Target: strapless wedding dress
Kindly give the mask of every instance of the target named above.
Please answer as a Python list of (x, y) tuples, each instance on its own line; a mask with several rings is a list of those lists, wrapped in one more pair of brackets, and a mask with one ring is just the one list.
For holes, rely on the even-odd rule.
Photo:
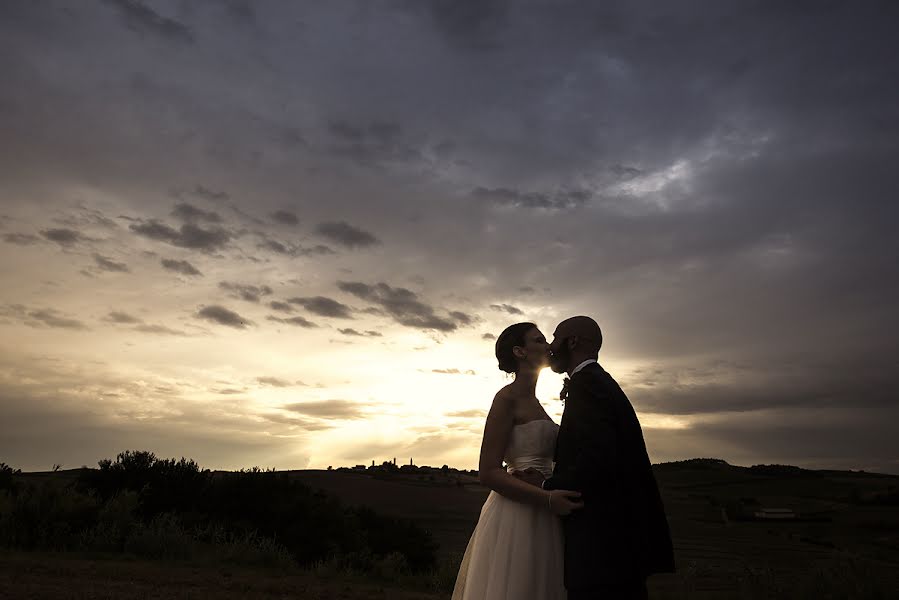
[[(491, 491), (482, 508), (479, 519), (463, 557), (451, 600), (564, 600), (566, 596), (563, 580), (563, 535), (561, 521), (545, 507), (518, 502)], [(514, 426), (504, 459), (510, 472), (534, 467), (548, 477), (552, 474), (552, 460), (559, 425), (549, 420), (538, 420)]]

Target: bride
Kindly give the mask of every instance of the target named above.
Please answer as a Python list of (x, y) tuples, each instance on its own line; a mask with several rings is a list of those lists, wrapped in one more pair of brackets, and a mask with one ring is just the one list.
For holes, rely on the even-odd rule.
[(480, 455), (479, 474), (481, 483), (491, 489), (463, 557), (453, 593), (452, 600), (564, 600), (566, 596), (563, 580), (563, 533), (559, 518), (583, 506), (578, 500), (580, 493), (564, 490), (545, 491), (516, 477), (513, 473), (535, 468), (548, 478), (552, 472), (552, 461), (558, 427), (545, 412), (535, 395), (536, 383), (541, 369), (547, 366), (549, 353), (546, 338), (533, 323), (519, 323), (506, 328), (496, 341), (496, 356), (501, 370), (515, 374), (515, 379), (496, 394), (486, 420)]

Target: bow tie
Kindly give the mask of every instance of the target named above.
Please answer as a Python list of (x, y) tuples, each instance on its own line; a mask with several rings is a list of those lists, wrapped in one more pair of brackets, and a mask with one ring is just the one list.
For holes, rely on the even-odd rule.
[(563, 386), (560, 392), (559, 396), (561, 401), (563, 402), (567, 399), (569, 391), (569, 386), (570, 380), (567, 376), (563, 381)]

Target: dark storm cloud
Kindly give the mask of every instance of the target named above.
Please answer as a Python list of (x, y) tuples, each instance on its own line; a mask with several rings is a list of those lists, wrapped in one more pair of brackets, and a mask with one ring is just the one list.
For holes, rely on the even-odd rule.
[(107, 4), (116, 8), (128, 28), (140, 33), (148, 33), (169, 41), (180, 43), (192, 43), (194, 38), (190, 28), (176, 20), (159, 14), (139, 0), (102, 0)]
[(186, 202), (182, 202), (177, 204), (170, 214), (174, 217), (188, 223), (193, 223), (198, 221), (202, 221), (210, 223), (218, 223), (222, 222), (222, 217), (214, 211), (206, 211)]
[[(726, 447), (728, 433), (756, 415), (752, 430), (732, 432), (747, 455), (772, 456), (779, 450), (829, 457), (826, 438), (816, 439), (805, 421), (819, 406), (866, 406), (843, 430), (822, 424), (821, 436), (838, 436), (841, 455), (859, 461), (896, 454), (865, 442), (865, 434), (895, 420), (874, 409), (896, 389), (883, 375), (895, 373), (895, 364), (864, 359), (898, 356), (899, 295), (896, 191), (899, 187), (895, 7), (893, 3), (702, 3), (604, 2), (527, 3), (443, 1), (393, 3), (382, 10), (347, 15), (338, 3), (286, 3), (275, 8), (253, 5), (253, 19), (220, 9), (189, 8), (173, 14), (154, 1), (160, 19), (189, 18), (199, 34), (189, 59), (179, 44), (143, 43), (89, 6), (67, 14), (44, 2), (5, 2), (1, 21), (0, 84), (0, 178), (12, 191), (6, 206), (58, 196), (151, 199), (165, 179), (195, 173), (230, 186), (231, 194), (200, 186), (177, 199), (230, 211), (264, 230), (274, 211), (289, 205), (312, 224), (343, 217), (392, 242), (380, 246), (376, 264), (366, 252), (337, 255), (329, 265), (307, 265), (316, 279), (344, 267), (371, 281), (402, 281), (429, 269), (411, 310), (400, 310), (400, 299), (364, 283), (365, 313), (421, 324), (437, 318), (438, 332), (463, 321), (428, 302), (464, 290), (467, 306), (486, 306), (540, 290), (548, 297), (527, 311), (545, 326), (569, 314), (595, 314), (605, 330), (610, 361), (659, 364), (662, 374), (640, 373), (625, 387), (638, 409), (687, 417), (734, 414), (730, 428), (708, 425), (660, 439), (703, 453)], [(308, 256), (303, 246), (262, 237), (273, 267), (282, 256)], [(41, 214), (56, 226), (89, 235), (97, 225), (55, 213)], [(687, 370), (723, 356), (746, 365), (711, 375)], [(182, 232), (170, 227), (157, 239), (177, 246)], [(770, 452), (764, 435), (766, 419), (777, 431)], [(110, 47), (130, 48), (118, 61), (106, 61)], [(856, 389), (846, 383), (853, 379), (878, 383)], [(153, 17), (134, 27), (153, 32)], [(285, 25), (307, 23), (300, 35)]]
[(352, 249), (370, 247), (381, 243), (379, 239), (372, 234), (359, 228), (353, 226), (345, 222), (326, 222), (320, 224), (315, 231), (321, 235), (339, 245)]
[(508, 206), (517, 208), (555, 210), (569, 210), (581, 207), (591, 200), (592, 194), (584, 190), (571, 190), (552, 193), (532, 192), (523, 192), (518, 190), (505, 188), (495, 188), (491, 189), (480, 187), (473, 190), (471, 194), (473, 198), (500, 206)]
[(356, 337), (382, 337), (382, 334), (376, 331), (367, 331), (361, 332), (356, 330), (352, 328), (345, 328), (341, 329), (338, 329), (339, 333), (347, 336)]
[(14, 233), (8, 233), (3, 235), (3, 240), (8, 243), (19, 245), (30, 245), (39, 241), (38, 237), (32, 234)]
[(224, 0), (224, 4), (230, 16), (236, 20), (249, 23), (254, 23), (256, 15), (254, 6), (250, 0)]
[(203, 228), (191, 223), (185, 223), (177, 230), (155, 219), (150, 220), (130, 224), (128, 228), (140, 235), (152, 239), (165, 242), (175, 246), (209, 252), (225, 247), (235, 234), (221, 227)]
[(338, 420), (359, 419), (364, 417), (363, 409), (367, 406), (365, 404), (344, 400), (328, 400), (324, 401), (301, 402), (288, 404), (281, 407), (284, 410), (304, 415), (323, 419)]
[(272, 288), (266, 285), (259, 286), (223, 281), (219, 283), (219, 288), (230, 292), (229, 296), (251, 302), (258, 303), (261, 297), (271, 295), (273, 292)]
[(246, 328), (248, 324), (253, 324), (248, 320), (241, 316), (237, 313), (219, 305), (211, 305), (200, 308), (196, 315), (199, 318), (230, 327), (240, 329)]
[(524, 315), (524, 312), (520, 309), (514, 306), (506, 304), (493, 304), (489, 307), (495, 311), (499, 311), (507, 313), (511, 315)]
[(161, 264), (165, 269), (186, 275), (193, 276), (202, 276), (202, 273), (188, 261), (184, 260), (166, 259), (162, 259)]
[(143, 323), (142, 319), (122, 311), (112, 311), (102, 320), (119, 324), (132, 324)]
[(62, 246), (69, 247), (79, 242), (84, 241), (87, 239), (83, 234), (75, 230), (64, 228), (54, 228), (52, 229), (43, 230), (39, 232), (44, 238), (57, 243)]
[[(841, 364), (808, 361), (799, 377), (791, 364), (782, 362), (768, 365), (732, 365), (720, 362), (676, 368), (654, 369), (627, 376), (631, 385), (638, 384), (629, 395), (640, 410), (677, 415), (712, 415), (718, 413), (749, 413), (753, 411), (771, 409), (797, 409), (810, 405), (818, 409), (832, 409), (844, 406), (846, 397), (853, 397), (852, 406), (859, 410), (890, 407), (899, 393), (899, 387), (887, 369), (893, 362), (887, 357), (875, 356), (864, 360), (846, 361)], [(765, 378), (758, 378), (756, 372), (767, 367)]]
[(327, 317), (343, 319), (352, 319), (352, 309), (348, 306), (341, 303), (331, 298), (320, 296), (314, 297), (295, 297), (287, 300), (288, 303), (302, 306), (306, 310), (314, 314)]
[(481, 339), (486, 340), (496, 340), (496, 336), (494, 334), (490, 333), (485, 333), (481, 335)]
[(295, 213), (283, 210), (279, 210), (270, 214), (270, 217), (277, 223), (293, 226), (298, 225), (299, 219)]
[(328, 130), (332, 137), (333, 144), (330, 148), (331, 153), (365, 167), (387, 167), (391, 165), (418, 164), (424, 159), (418, 147), (404, 136), (402, 127), (396, 122), (374, 122), (366, 124), (356, 124), (341, 120), (335, 120), (328, 123)]
[(455, 331), (460, 325), (467, 324), (452, 316), (442, 317), (436, 314), (434, 308), (422, 302), (414, 292), (404, 288), (394, 288), (382, 282), (375, 285), (370, 285), (359, 282), (349, 282), (341, 281), (337, 283), (339, 289), (364, 300), (376, 303), (380, 306), (397, 322), (405, 326), (426, 330), (449, 332)]
[(304, 328), (318, 328), (318, 325), (300, 316), (285, 318), (278, 317), (270, 315), (265, 318), (270, 321), (281, 323)]
[(111, 272), (123, 272), (127, 273), (131, 271), (126, 264), (114, 261), (109, 258), (96, 253), (93, 256), (97, 266), (101, 270)]
[(506, 23), (507, 13), (510, 4), (509, 0), (437, 0), (429, 3), (417, 3), (411, 4), (418, 10), (427, 11), (434, 25), (453, 44), (467, 50), (489, 51), (499, 48), (500, 34)]

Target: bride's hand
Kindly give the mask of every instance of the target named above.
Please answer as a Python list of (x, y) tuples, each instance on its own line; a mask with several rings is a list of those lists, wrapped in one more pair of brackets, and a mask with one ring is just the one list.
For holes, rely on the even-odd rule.
[(583, 502), (578, 500), (581, 496), (580, 492), (565, 490), (553, 490), (549, 492), (548, 501), (549, 508), (554, 515), (563, 516), (569, 515), (574, 510), (580, 509), (584, 506)]

